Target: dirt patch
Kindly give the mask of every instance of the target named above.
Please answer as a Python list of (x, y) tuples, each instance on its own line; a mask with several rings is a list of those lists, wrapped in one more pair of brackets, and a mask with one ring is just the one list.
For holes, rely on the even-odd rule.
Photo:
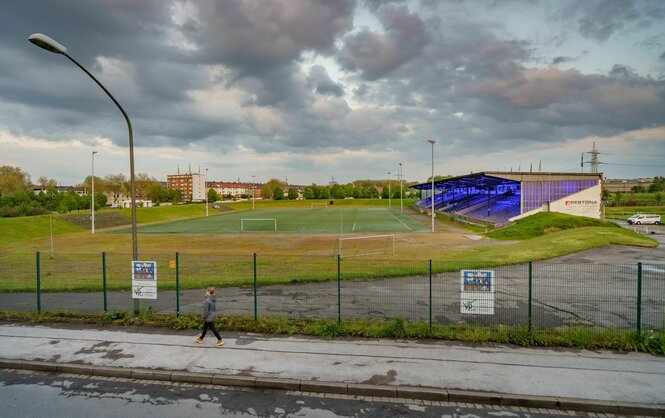
[(545, 234), (549, 233), (553, 233), (561, 231), (561, 228), (553, 226), (551, 227), (545, 228), (544, 231)]

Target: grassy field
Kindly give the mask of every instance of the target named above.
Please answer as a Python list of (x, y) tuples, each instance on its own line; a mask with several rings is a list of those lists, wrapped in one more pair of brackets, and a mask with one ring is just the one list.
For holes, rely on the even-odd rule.
[[(236, 211), (229, 212), (225, 214), (143, 226), (138, 229), (141, 234), (204, 234), (254, 232), (265, 232), (274, 231), (283, 232), (295, 232), (307, 234), (373, 233), (393, 233), (427, 231), (424, 226), (410, 217), (400, 214), (397, 209), (379, 208), (325, 208), (313, 209), (303, 208), (264, 209)], [(114, 230), (112, 233), (129, 233), (129, 229)]]
[(638, 213), (659, 214), (663, 217), (665, 217), (665, 206), (619, 206), (615, 207), (605, 207), (605, 217), (611, 219), (625, 220), (631, 216)]
[[(337, 234), (318, 234), (264, 232), (227, 234), (211, 233), (190, 234), (172, 233), (147, 233), (141, 230), (139, 237), (139, 254), (141, 258), (158, 261), (161, 288), (167, 289), (175, 287), (175, 271), (166, 267), (179, 251), (182, 288), (199, 288), (207, 286), (250, 285), (253, 277), (252, 253), (258, 253), (259, 285), (328, 280), (336, 278)], [(344, 279), (405, 276), (426, 274), (428, 259), (433, 259), (434, 272), (451, 271), (461, 268), (485, 267), (546, 259), (600, 246), (615, 244), (655, 247), (656, 241), (628, 230), (594, 221), (597, 226), (576, 225), (575, 229), (553, 228), (542, 221), (525, 221), (514, 235), (508, 236), (504, 230), (504, 240), (469, 240), (469, 231), (443, 221), (436, 221), (436, 233), (406, 232), (396, 235), (396, 256), (383, 255), (343, 261)], [(3, 219), (1, 233), (11, 238), (0, 247), (0, 291), (33, 291), (35, 284), (35, 251), (41, 251), (42, 285), (46, 291), (71, 290), (99, 290), (101, 286), (101, 252), (107, 252), (107, 276), (109, 289), (129, 289), (128, 275), (131, 258), (131, 240), (129, 234), (91, 234), (63, 221), (56, 223), (55, 254), (51, 257), (48, 233), (48, 217)], [(211, 222), (251, 212), (230, 212), (223, 215), (155, 225), (161, 228), (192, 222), (208, 229)], [(346, 206), (342, 209), (283, 209), (301, 217), (305, 213), (323, 214), (355, 210)], [(155, 208), (160, 215), (151, 219), (177, 217), (192, 209), (179, 207)], [(408, 207), (405, 212), (411, 222), (419, 223), (426, 230), (429, 226), (429, 218)], [(359, 208), (358, 213), (387, 212), (382, 209)], [(343, 216), (345, 232), (354, 226)], [(339, 225), (339, 218), (333, 215), (335, 230)], [(27, 226), (36, 223), (32, 229)]]

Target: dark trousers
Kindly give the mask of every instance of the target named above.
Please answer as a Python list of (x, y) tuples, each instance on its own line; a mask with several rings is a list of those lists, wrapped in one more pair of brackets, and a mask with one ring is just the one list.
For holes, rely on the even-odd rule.
[(208, 330), (211, 330), (217, 338), (218, 340), (222, 339), (218, 331), (215, 326), (214, 322), (204, 322), (203, 330), (201, 336), (199, 337), (203, 340)]

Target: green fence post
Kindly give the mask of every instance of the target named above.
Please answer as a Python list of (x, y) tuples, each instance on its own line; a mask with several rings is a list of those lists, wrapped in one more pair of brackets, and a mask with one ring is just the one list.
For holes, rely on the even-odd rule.
[(253, 252), (253, 286), (254, 308), (254, 320), (256, 321), (258, 320), (258, 316), (257, 293), (257, 254)]
[(337, 256), (337, 272), (338, 302), (338, 323), (341, 323), (341, 257), (339, 253)]
[(107, 310), (107, 286), (106, 265), (106, 253), (102, 251), (102, 262), (103, 284), (103, 305), (104, 311), (106, 314)]
[(432, 326), (432, 261), (430, 258), (429, 263), (429, 330), (431, 334)]
[(528, 264), (528, 329), (531, 333), (532, 325), (532, 270), (532, 261), (529, 261)]
[(41, 311), (41, 293), (40, 272), (40, 253), (38, 250), (36, 253), (36, 274), (37, 296), (37, 312), (40, 313)]
[(642, 299), (642, 263), (638, 261), (637, 268), (638, 266), (637, 273), (638, 271), (637, 282), (637, 331), (639, 335), (641, 332), (641, 321)]
[(176, 289), (176, 316), (179, 317), (180, 311), (180, 302), (179, 281), (179, 252), (176, 252), (175, 257), (175, 267)]

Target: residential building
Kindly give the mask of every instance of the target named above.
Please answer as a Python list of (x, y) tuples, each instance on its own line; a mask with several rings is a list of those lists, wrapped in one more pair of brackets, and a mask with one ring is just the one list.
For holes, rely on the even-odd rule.
[(176, 189), (182, 191), (182, 200), (185, 201), (201, 202), (205, 200), (206, 189), (205, 184), (205, 176), (198, 173), (188, 173), (186, 174), (181, 174), (167, 175), (167, 187), (171, 189)]
[(235, 198), (240, 198), (244, 196), (251, 197), (252, 193), (252, 189), (254, 189), (254, 194), (255, 198), (260, 198), (261, 185), (255, 183), (253, 187), (251, 183), (237, 182), (210, 181), (206, 183), (206, 190), (213, 189), (221, 196), (231, 196)]

